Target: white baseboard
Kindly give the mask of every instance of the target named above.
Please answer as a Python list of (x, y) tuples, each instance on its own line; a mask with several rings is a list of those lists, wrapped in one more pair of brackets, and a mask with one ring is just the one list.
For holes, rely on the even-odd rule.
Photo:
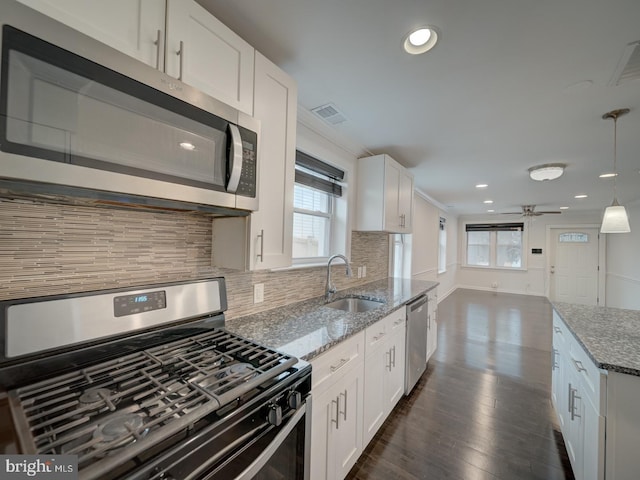
[(497, 289), (489, 287), (482, 287), (466, 285), (459, 285), (455, 288), (475, 290), (478, 291), (484, 291), (496, 293), (503, 293), (521, 295), (537, 296), (542, 297), (546, 296), (542, 293), (529, 292), (517, 290), (512, 290), (497, 288)]

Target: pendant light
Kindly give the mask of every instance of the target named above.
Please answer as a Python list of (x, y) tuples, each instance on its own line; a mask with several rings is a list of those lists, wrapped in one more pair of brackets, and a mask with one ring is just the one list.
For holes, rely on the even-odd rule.
[(617, 118), (630, 112), (629, 108), (612, 110), (601, 117), (604, 119), (613, 119), (614, 123), (614, 154), (613, 173), (614, 197), (612, 205), (606, 208), (604, 214), (600, 232), (603, 233), (626, 233), (630, 232), (630, 228), (626, 209), (618, 203), (616, 187), (617, 167), (616, 163), (617, 157)]

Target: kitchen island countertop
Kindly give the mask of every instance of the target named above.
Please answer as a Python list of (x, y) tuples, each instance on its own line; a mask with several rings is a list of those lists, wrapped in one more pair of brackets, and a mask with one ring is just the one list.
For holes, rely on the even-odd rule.
[(332, 300), (353, 296), (384, 301), (381, 307), (366, 312), (350, 313), (325, 306), (325, 297), (316, 297), (303, 301), (254, 314), (226, 321), (226, 329), (241, 336), (245, 337), (269, 347), (277, 349), (307, 361), (402, 307), (420, 295), (437, 287), (438, 282), (434, 282), (397, 278), (387, 278), (340, 291), (333, 295)]
[(579, 305), (560, 302), (552, 302), (554, 309), (586, 351), (598, 368), (632, 375), (640, 376), (640, 310), (630, 310), (606, 307)]

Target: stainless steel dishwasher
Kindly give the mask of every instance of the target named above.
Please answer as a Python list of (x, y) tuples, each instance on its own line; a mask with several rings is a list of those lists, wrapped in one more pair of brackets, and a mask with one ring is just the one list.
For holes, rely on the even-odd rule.
[(426, 369), (427, 355), (427, 325), (428, 321), (427, 296), (423, 295), (407, 305), (406, 352), (405, 387), (405, 395), (409, 394)]

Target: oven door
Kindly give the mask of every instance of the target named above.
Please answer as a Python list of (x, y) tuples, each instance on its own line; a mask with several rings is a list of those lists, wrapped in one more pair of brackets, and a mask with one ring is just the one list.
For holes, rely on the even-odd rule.
[[(310, 423), (311, 415), (305, 410), (311, 404), (307, 403), (292, 416), (285, 427), (276, 434), (267, 436), (242, 454), (249, 458), (255, 458), (249, 466), (236, 477), (239, 480), (309, 479), (309, 443), (308, 438), (310, 430)], [(222, 478), (217, 475), (209, 478)]]
[[(254, 480), (307, 480), (309, 476), (311, 396), (307, 395), (297, 409), (288, 409), (284, 406), (285, 394), (266, 401), (259, 399), (249, 411), (233, 413), (222, 421), (215, 421), (192, 436), (188, 436), (163, 454), (149, 452), (149, 457), (142, 467), (124, 477), (131, 480), (165, 480), (169, 479), (192, 480), (229, 480), (233, 479)], [(269, 409), (277, 404), (283, 407), (282, 423), (274, 425), (269, 420)]]

